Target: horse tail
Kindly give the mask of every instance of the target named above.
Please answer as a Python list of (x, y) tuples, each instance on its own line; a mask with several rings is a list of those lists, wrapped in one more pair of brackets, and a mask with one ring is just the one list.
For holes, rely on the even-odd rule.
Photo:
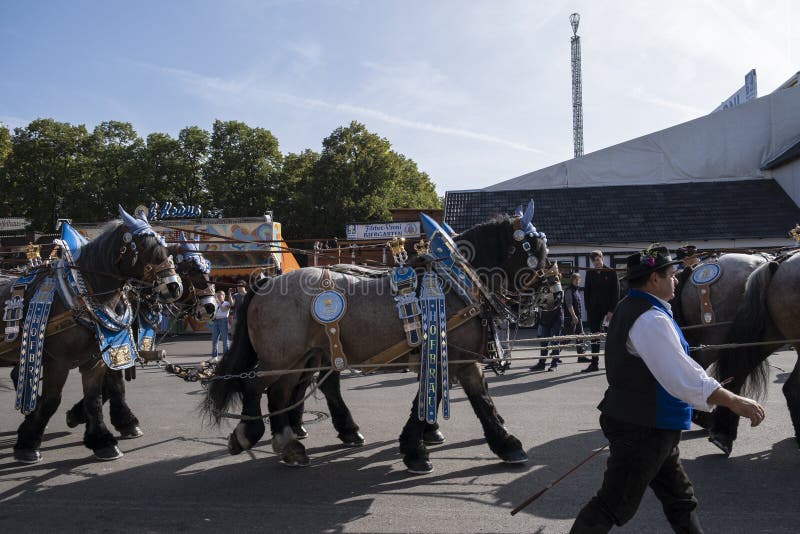
[[(252, 370), (255, 366), (258, 360), (255, 350), (249, 338), (247, 310), (255, 292), (247, 292), (238, 309), (233, 341), (229, 349), (223, 356), (216, 369), (215, 377), (220, 377), (226, 375), (237, 375)], [(234, 400), (241, 400), (244, 384), (241, 378), (221, 379), (212, 380), (208, 386), (206, 396), (201, 406), (201, 411), (215, 426), (221, 422), (223, 412), (227, 411)]]
[[(732, 343), (746, 343), (763, 341), (771, 320), (766, 303), (767, 292), (778, 263), (770, 261), (760, 266), (750, 274), (746, 282), (744, 294), (733, 321), (728, 341)], [(769, 364), (766, 357), (775, 349), (768, 346), (754, 346), (725, 349), (720, 351), (720, 356), (713, 369), (714, 377), (721, 381), (733, 377), (733, 387), (740, 386), (742, 394), (759, 398), (763, 397), (766, 391)]]

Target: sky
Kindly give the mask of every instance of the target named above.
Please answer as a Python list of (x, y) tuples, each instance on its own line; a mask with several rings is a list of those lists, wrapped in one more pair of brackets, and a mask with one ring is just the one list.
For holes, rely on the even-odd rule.
[(458, 0), (282, 0), (32, 1), (0, 0), (0, 123), (12, 129), (44, 117), (92, 128), (104, 120), (130, 122), (142, 138), (155, 131), (176, 135), (183, 127), (195, 125), (210, 131), (214, 120), (237, 120), (272, 131), (284, 154), (310, 149), (320, 151), (323, 138), (354, 120), (390, 141), (394, 150), (415, 161), (436, 185), (438, 193), (481, 188), (572, 158), (573, 154), (569, 15), (580, 13), (585, 154), (702, 116), (743, 86), (745, 73), (757, 69), (759, 97), (769, 93), (800, 69), (800, 7), (791, 0), (564, 1)]

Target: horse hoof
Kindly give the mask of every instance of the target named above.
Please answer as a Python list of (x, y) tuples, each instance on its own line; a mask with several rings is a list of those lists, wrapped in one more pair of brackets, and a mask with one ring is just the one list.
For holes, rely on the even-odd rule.
[(732, 451), (733, 439), (729, 436), (712, 432), (708, 439), (711, 443), (718, 447), (726, 456), (730, 456)]
[(124, 429), (119, 430), (121, 439), (134, 439), (143, 436), (144, 433), (138, 425), (134, 425)]
[(295, 437), (299, 440), (306, 439), (308, 436), (308, 431), (302, 425), (298, 425), (300, 426), (294, 427), (292, 429), (295, 434)]
[(310, 460), (307, 454), (304, 446), (295, 440), (287, 443), (283, 448), (281, 452), (280, 461), (283, 465), (290, 467), (305, 467), (310, 464)]
[(14, 459), (19, 462), (27, 464), (34, 464), (40, 462), (42, 459), (42, 455), (38, 449), (14, 449)]
[(310, 461), (307, 457), (303, 459), (285, 459), (281, 458), (280, 463), (285, 466), (294, 468), (301, 467), (307, 467), (310, 465)]
[(74, 428), (81, 424), (83, 424), (86, 422), (84, 418), (73, 413), (70, 409), (66, 414), (66, 423), (69, 428)]
[(236, 455), (240, 454), (244, 450), (236, 438), (234, 433), (230, 433), (227, 444), (228, 450), (231, 455)]
[(499, 457), (504, 463), (509, 464), (525, 464), (528, 460), (528, 456), (523, 450), (519, 449), (520, 450), (515, 450), (504, 453)]
[(433, 472), (433, 465), (429, 460), (421, 458), (404, 457), (403, 460), (408, 472), (414, 474), (427, 474)]
[(112, 461), (121, 458), (123, 455), (122, 451), (115, 445), (111, 445), (113, 446), (104, 447), (94, 450), (94, 456), (98, 459), (104, 461)]
[(365, 443), (365, 439), (363, 435), (358, 431), (343, 433), (338, 436), (344, 445), (350, 447), (362, 447)]
[(436, 429), (437, 430), (431, 430), (423, 433), (423, 443), (426, 445), (440, 445), (445, 443), (446, 439), (440, 430)]

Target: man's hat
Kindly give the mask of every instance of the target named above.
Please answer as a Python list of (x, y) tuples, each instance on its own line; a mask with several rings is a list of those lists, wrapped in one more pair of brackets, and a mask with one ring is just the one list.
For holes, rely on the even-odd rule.
[(628, 280), (635, 280), (647, 276), (652, 273), (671, 265), (680, 263), (680, 261), (671, 257), (668, 248), (654, 244), (644, 250), (633, 254), (627, 258), (627, 270), (624, 278)]

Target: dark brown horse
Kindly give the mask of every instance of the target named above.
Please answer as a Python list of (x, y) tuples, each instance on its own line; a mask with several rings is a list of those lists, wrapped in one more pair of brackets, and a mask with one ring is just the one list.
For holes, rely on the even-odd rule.
[[(98, 343), (92, 329), (76, 324), (45, 338), (41, 390), (34, 410), (26, 416), (19, 428), (14, 453), (15, 460), (26, 463), (34, 463), (41, 460), (40, 446), (44, 429), (61, 402), (61, 393), (70, 369), (78, 367), (82, 376), (87, 422), (83, 443), (101, 460), (111, 460), (121, 456), (116, 439), (109, 431), (104, 423), (102, 411), (102, 382), (107, 368), (99, 353)], [(101, 234), (83, 246), (74, 267), (82, 275), (88, 290), (87, 296), (98, 306), (120, 312), (124, 301), (122, 291), (126, 284), (156, 286), (165, 300), (175, 300), (180, 296), (182, 289), (162, 238), (152, 231), (146, 222), (136, 219), (121, 210), (123, 221), (114, 221), (108, 224)], [(26, 292), (26, 308), (38, 285), (55, 268), (45, 266)], [(50, 315), (51, 319), (69, 312), (69, 305), (56, 295)], [(19, 362), (19, 350), (0, 353), (3, 363), (13, 365)], [(11, 284), (0, 287), (0, 301), (4, 302), (10, 294)]]
[[(214, 286), (209, 277), (210, 265), (200, 252), (195, 244), (187, 241), (182, 237), (182, 242), (169, 245), (169, 252), (175, 260), (175, 270), (180, 277), (184, 288), (182, 296), (173, 303), (162, 306), (157, 294), (151, 289), (146, 288), (131, 293), (130, 298), (133, 305), (139, 309), (139, 316), (134, 324), (134, 335), (148, 315), (158, 316), (159, 312), (169, 314), (179, 321), (188, 314), (200, 321), (208, 321), (215, 311)], [(126, 401), (124, 372), (107, 369), (103, 380), (102, 397), (103, 404), (108, 401), (110, 420), (122, 439), (131, 439), (141, 437), (143, 433), (138, 419)], [(66, 412), (66, 423), (71, 428), (87, 422), (83, 398)]]
[[(305, 268), (269, 280), (255, 291), (249, 291), (240, 310), (233, 345), (219, 364), (218, 375), (235, 374), (254, 370), (270, 372), (291, 369), (299, 370), (331, 365), (329, 342), (322, 325), (315, 322), (310, 313), (311, 303), (320, 286), (323, 269)], [(234, 454), (253, 447), (265, 431), (260, 404), (262, 392), (267, 391), (273, 447), (285, 465), (303, 466), (309, 463), (305, 450), (292, 429), (292, 421), (287, 411), (299, 385), (309, 378), (312, 372), (285, 374), (262, 374), (253, 379), (214, 380), (209, 387), (205, 407), (216, 422), (235, 399), (241, 399), (243, 420), (229, 437), (229, 450)], [(458, 236), (459, 247), (489, 288), (523, 291), (538, 288), (543, 276), (532, 268), (546, 265), (546, 242), (539, 233), (520, 231), (520, 225), (526, 229), (531, 217), (526, 213), (527, 220), (505, 216), (477, 226)], [(358, 364), (406, 338), (398, 317), (388, 277), (366, 278), (330, 272), (335, 288), (347, 296), (347, 312), (339, 323), (342, 347), (350, 364)], [(449, 373), (457, 378), (481, 423), (490, 449), (506, 463), (523, 463), (528, 459), (519, 440), (508, 432), (490, 397), (479, 360), (486, 352), (485, 315), (473, 317), (448, 334), (448, 350), (452, 360), (472, 360), (468, 363), (451, 363)], [(419, 398), (415, 395), (410, 416), (400, 436), (400, 448), (405, 465), (413, 473), (428, 473), (432, 468), (423, 438), (427, 423), (417, 417)], [(343, 404), (333, 411), (333, 423), (341, 438), (357, 435), (358, 429)], [(449, 316), (466, 306), (455, 291), (448, 291), (445, 299)], [(338, 389), (336, 372), (320, 385), (331, 403)]]

